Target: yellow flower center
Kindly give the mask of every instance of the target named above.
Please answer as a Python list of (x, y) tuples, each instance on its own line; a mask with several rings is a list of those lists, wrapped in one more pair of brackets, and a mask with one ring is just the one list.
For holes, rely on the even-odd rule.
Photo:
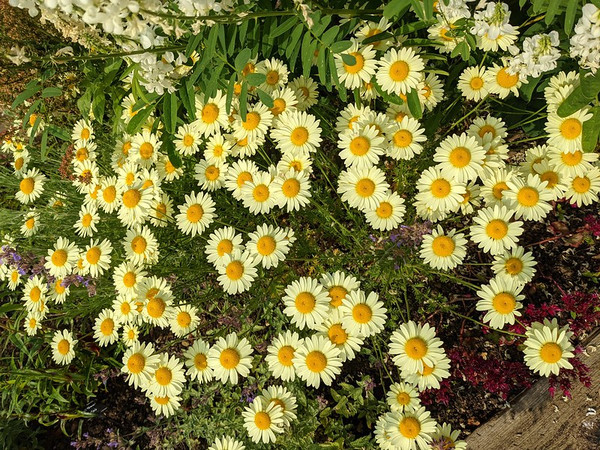
[(244, 267), (241, 262), (237, 261), (232, 261), (227, 265), (226, 270), (226, 274), (229, 279), (234, 280), (238, 280), (243, 276), (244, 272)]
[(305, 361), (307, 366), (309, 370), (313, 372), (318, 373), (322, 372), (327, 366), (327, 359), (325, 355), (320, 351), (317, 350), (309, 352)]
[(270, 236), (263, 236), (257, 240), (257, 249), (260, 254), (264, 256), (270, 255), (275, 251), (276, 247), (276, 242), (274, 238)]
[(512, 75), (507, 72), (507, 68), (503, 68), (498, 71), (496, 78), (497, 83), (503, 88), (508, 89), (514, 87), (518, 83), (519, 77), (518, 73)]
[(348, 292), (344, 287), (340, 286), (333, 286), (328, 291), (330, 299), (330, 305), (335, 307), (339, 307), (342, 303)]
[(128, 370), (132, 373), (135, 374), (141, 373), (145, 367), (145, 356), (139, 353), (134, 353), (136, 354), (131, 355), (127, 363)]
[(238, 176), (236, 181), (239, 188), (241, 188), (246, 182), (250, 181), (254, 180), (253, 179), (252, 175), (248, 172), (241, 172)]
[(490, 133), (494, 138), (496, 135), (496, 129), (492, 126), (488, 124), (486, 124), (479, 129), (478, 135), (482, 138), (486, 135), (484, 134)]
[(194, 137), (189, 134), (186, 134), (183, 139), (183, 145), (187, 147), (189, 147), (193, 145), (195, 141)]
[(227, 348), (222, 351), (219, 358), (221, 364), (224, 368), (229, 370), (235, 368), (239, 364), (240, 360), (240, 356), (237, 350), (232, 348)]
[(345, 343), (348, 339), (348, 335), (344, 329), (342, 328), (341, 324), (333, 324), (328, 330), (328, 336), (331, 342), (337, 345), (341, 345)]
[(76, 159), (81, 162), (87, 159), (89, 155), (87, 148), (83, 147), (79, 149), (78, 149), (76, 153)]
[(277, 116), (283, 112), (287, 106), (285, 100), (282, 98), (278, 98), (273, 101), (274, 105), (271, 109), (272, 115)]
[(452, 238), (445, 236), (437, 236), (432, 242), (432, 250), (436, 256), (442, 257), (446, 257), (451, 256), (455, 249), (455, 244)]
[(357, 156), (363, 156), (369, 151), (370, 147), (370, 142), (367, 138), (362, 136), (358, 136), (351, 141), (349, 146), (351, 153)]
[(208, 181), (214, 181), (218, 179), (220, 175), (220, 171), (218, 167), (214, 165), (211, 165), (206, 168), (205, 172), (205, 176)]
[(578, 119), (574, 118), (570, 118), (563, 121), (560, 126), (560, 132), (562, 136), (566, 139), (571, 140), (577, 139), (581, 135), (582, 129), (582, 124)]
[(66, 355), (70, 350), (70, 343), (65, 339), (63, 339), (58, 342), (57, 347), (58, 352), (62, 355)]
[(410, 131), (406, 130), (399, 130), (394, 134), (393, 139), (394, 145), (397, 147), (403, 148), (408, 146), (412, 143), (413, 139), (412, 133)]
[(397, 402), (401, 405), (404, 406), (408, 405), (410, 402), (411, 398), (409, 394), (405, 392), (399, 392), (396, 397)]
[(471, 79), (469, 83), (471, 88), (474, 90), (479, 90), (483, 87), (484, 83), (483, 79), (481, 77), (477, 76)]
[(572, 184), (573, 190), (574, 190), (578, 193), (582, 194), (586, 192), (590, 189), (591, 185), (591, 184), (590, 180), (586, 177), (577, 177), (573, 179)]
[(470, 163), (471, 159), (471, 153), (467, 148), (463, 147), (456, 147), (451, 151), (449, 156), (449, 160), (452, 165), (457, 168), (462, 168), (466, 166)]
[(201, 205), (197, 204), (193, 204), (187, 209), (186, 216), (189, 222), (194, 223), (195, 223), (199, 222), (202, 218), (204, 214), (204, 211)]
[(508, 314), (514, 311), (516, 304), (516, 300), (514, 296), (509, 293), (503, 292), (495, 295), (492, 301), (493, 308), (500, 314)]
[(232, 252), (233, 248), (233, 244), (231, 240), (227, 239), (223, 239), (218, 243), (217, 248), (217, 254), (220, 256), (224, 256), (224, 254), (228, 254)]
[(29, 292), (29, 298), (30, 298), (32, 302), (37, 302), (39, 301), (41, 296), (42, 296), (42, 292), (40, 288), (36, 286), (34, 286)]
[(313, 311), (315, 307), (316, 303), (316, 299), (314, 295), (309, 292), (302, 292), (297, 295), (295, 300), (295, 304), (296, 308), (299, 312), (303, 314), (307, 314)]
[(202, 354), (203, 353), (199, 353), (195, 355), (194, 360), (194, 365), (197, 370), (205, 370), (208, 366), (207, 359), (206, 355)]
[(522, 271), (523, 267), (523, 263), (519, 258), (513, 257), (507, 260), (505, 264), (505, 268), (507, 273), (511, 275), (516, 275), (520, 273)]
[(120, 306), (120, 310), (123, 315), (128, 315), (131, 311), (131, 305), (127, 302), (123, 302)]
[(34, 189), (35, 185), (35, 182), (33, 178), (29, 177), (28, 178), (24, 178), (20, 183), (20, 189), (23, 194), (28, 195), (32, 193)]
[(582, 160), (583, 158), (583, 153), (578, 150), (574, 152), (565, 152), (561, 153), (561, 159), (564, 164), (568, 166), (575, 166), (579, 164)]
[(265, 201), (269, 198), (270, 193), (268, 188), (265, 184), (260, 184), (255, 187), (253, 191), (253, 197), (257, 202), (261, 202), (261, 203)]
[(137, 206), (141, 199), (141, 193), (136, 189), (130, 189), (124, 193), (123, 196), (123, 204), (128, 208), (134, 208)]
[(191, 316), (188, 312), (184, 311), (180, 311), (177, 316), (177, 322), (180, 327), (184, 328), (188, 327), (191, 323), (192, 320)]
[(155, 396), (154, 397), (155, 402), (161, 405), (166, 405), (169, 403), (170, 399), (168, 396), (161, 397)]
[(291, 198), (293, 198), (297, 196), (300, 191), (300, 182), (296, 179), (294, 178), (290, 178), (285, 181), (282, 185), (282, 191), (286, 197)]
[(365, 178), (358, 181), (355, 189), (357, 194), (363, 198), (370, 197), (375, 191), (376, 185), (370, 178)]
[(383, 219), (387, 219), (392, 216), (393, 210), (392, 206), (389, 202), (385, 201), (381, 202), (379, 206), (377, 207), (376, 212), (377, 216)]
[(280, 77), (278, 72), (275, 70), (270, 70), (266, 75), (266, 83), (271, 86), (272, 86), (276, 85), (279, 81)]
[(371, 308), (366, 304), (361, 303), (354, 306), (352, 310), (352, 315), (354, 320), (359, 323), (363, 324), (368, 323), (371, 319), (373, 314)]
[(296, 127), (292, 132), (290, 136), (290, 139), (293, 144), (297, 146), (300, 146), (307, 142), (309, 135), (307, 128), (300, 126), (302, 127)]
[(103, 335), (108, 336), (112, 334), (114, 329), (114, 323), (113, 319), (109, 318), (108, 318), (104, 320), (103, 320), (100, 326), (100, 330)]
[(266, 412), (260, 411), (255, 414), (255, 416), (254, 421), (257, 428), (261, 430), (265, 430), (269, 429), (271, 425), (271, 421), (270, 416)]
[(132, 249), (136, 254), (140, 254), (144, 253), (147, 247), (147, 243), (146, 239), (142, 236), (138, 236), (134, 237), (131, 243), (131, 247)]
[(144, 142), (140, 147), (139, 151), (140, 155), (143, 159), (149, 159), (153, 156), (154, 148), (152, 144), (148, 142)]
[(213, 103), (207, 103), (203, 108), (201, 113), (202, 121), (208, 124), (214, 123), (217, 119), (219, 114), (219, 109), (217, 105)]
[(158, 318), (162, 317), (166, 309), (166, 303), (162, 298), (158, 297), (152, 297), (148, 302), (147, 307), (148, 315), (153, 318)]
[(555, 187), (558, 183), (559, 182), (559, 178), (557, 173), (553, 171), (548, 171), (540, 175), (540, 179), (547, 182), (547, 188), (551, 188)]
[(54, 289), (56, 293), (60, 295), (64, 293), (66, 291), (66, 287), (65, 287), (62, 285), (63, 279), (57, 279), (54, 285)]
[(136, 276), (135, 272), (129, 272), (125, 273), (123, 277), (123, 283), (127, 288), (131, 288), (135, 285), (136, 281)]
[(84, 228), (90, 227), (92, 220), (93, 219), (91, 214), (87, 213), (85, 214), (84, 214), (81, 220), (81, 223)]
[(83, 128), (81, 131), (80, 136), (82, 140), (86, 140), (89, 139), (90, 135), (90, 130), (87, 128)]
[(163, 386), (169, 385), (172, 379), (172, 373), (170, 369), (166, 367), (161, 367), (155, 371), (155, 378), (158, 384), (162, 385)]
[(60, 267), (64, 266), (67, 261), (68, 257), (68, 256), (67, 252), (63, 249), (59, 249), (53, 252), (51, 259), (54, 266)]
[(246, 121), (242, 121), (242, 125), (244, 129), (250, 131), (255, 129), (259, 126), (261, 119), (260, 115), (256, 112), (253, 111), (246, 114)]
[(436, 179), (431, 185), (430, 189), (433, 196), (437, 198), (443, 198), (449, 195), (451, 191), (451, 186), (449, 182), (444, 179)]
[(24, 163), (24, 158), (22, 157), (20, 157), (16, 159), (14, 163), (15, 167), (16, 170), (20, 170), (23, 167)]
[(414, 337), (407, 340), (405, 344), (405, 352), (409, 358), (416, 360), (422, 359), (427, 353), (428, 348), (426, 342), (422, 338), (418, 337)]
[(508, 227), (507, 223), (502, 220), (498, 219), (493, 219), (487, 224), (486, 229), (486, 234), (491, 238), (497, 240), (503, 239), (507, 235), (508, 231)]
[(517, 195), (517, 199), (519, 204), (523, 206), (530, 207), (535, 206), (538, 202), (539, 198), (539, 194), (537, 190), (531, 187), (524, 187), (519, 190)]
[(405, 80), (409, 75), (410, 69), (409, 65), (404, 61), (396, 61), (390, 66), (389, 73), (390, 78), (395, 82), (401, 82)]
[(420, 434), (421, 428), (420, 422), (416, 418), (412, 417), (405, 417), (400, 421), (398, 428), (401, 434), (405, 437), (409, 439), (414, 439)]
[(552, 364), (557, 362), (561, 359), (562, 355), (562, 348), (556, 343), (552, 342), (548, 342), (543, 345), (540, 350), (540, 356), (543, 361), (547, 363)]
[(289, 346), (282, 346), (279, 350), (277, 355), (279, 363), (287, 367), (289, 367), (293, 365), (294, 350), (293, 347)]
[(492, 193), (495, 198), (499, 200), (502, 199), (503, 195), (502, 192), (507, 189), (508, 189), (508, 185), (503, 181), (502, 181), (495, 184), (492, 189)]
[(101, 250), (97, 247), (91, 247), (86, 253), (86, 259), (89, 263), (93, 265), (97, 264), (100, 259), (101, 255)]

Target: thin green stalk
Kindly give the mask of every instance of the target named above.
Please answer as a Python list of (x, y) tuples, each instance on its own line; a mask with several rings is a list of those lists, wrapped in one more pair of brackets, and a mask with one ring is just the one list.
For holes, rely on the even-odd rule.
[[(477, 324), (485, 327), (490, 328), (490, 326), (489, 325), (479, 321), (470, 317), (457, 312), (451, 309), (447, 310), (455, 315), (465, 319), (473, 322)], [(525, 335), (504, 330), (498, 329), (494, 329), (494, 332), (495, 331), (509, 335), (519, 337), (525, 337)]]
[[(146, 14), (169, 19), (199, 21), (212, 21), (220, 23), (238, 23), (246, 20), (273, 17), (279, 17), (292, 16), (300, 13), (296, 10), (266, 11), (255, 12), (244, 14), (246, 13), (217, 15), (189, 16), (158, 12), (145, 9), (140, 9)], [(375, 9), (357, 9), (353, 10), (343, 9), (320, 9), (321, 15), (332, 15), (353, 17), (357, 16), (378, 15), (383, 15), (383, 10)]]

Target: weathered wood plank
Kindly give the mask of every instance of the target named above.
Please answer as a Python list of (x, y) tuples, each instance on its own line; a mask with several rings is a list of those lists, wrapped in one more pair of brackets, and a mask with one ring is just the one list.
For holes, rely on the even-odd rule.
[(548, 382), (546, 378), (539, 381), (510, 407), (473, 432), (466, 440), (471, 450), (600, 450), (600, 333), (596, 333), (588, 342), (582, 359), (591, 369), (592, 386), (588, 389), (578, 383), (572, 391), (572, 399), (566, 402), (558, 393), (553, 400), (548, 393)]

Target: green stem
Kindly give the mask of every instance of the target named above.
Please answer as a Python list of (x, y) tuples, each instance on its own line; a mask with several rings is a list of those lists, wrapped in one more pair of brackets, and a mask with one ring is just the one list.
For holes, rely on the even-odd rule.
[[(201, 21), (208, 20), (221, 23), (235, 23), (251, 19), (274, 17), (293, 16), (300, 12), (296, 10), (268, 11), (253, 12), (243, 15), (240, 15), (244, 13), (234, 14), (196, 16), (188, 16), (166, 13), (152, 11), (145, 9), (139, 10), (147, 14), (168, 19), (187, 20)], [(320, 9), (322, 15), (350, 16), (349, 17), (368, 15), (382, 15), (384, 10), (376, 9), (357, 9), (353, 10), (343, 9)]]
[(470, 317), (457, 312), (451, 309), (447, 310), (455, 315), (460, 317), (471, 321), (479, 325), (484, 326), (498, 332), (513, 336), (520, 337), (525, 337), (524, 335), (499, 329), (491, 328), (489, 325), (479, 321)]
[(56, 58), (52, 56), (48, 56), (37, 59), (39, 61), (51, 61), (56, 63), (61, 62), (81, 61), (88, 60), (97, 60), (130, 56), (148, 53), (159, 53), (163, 52), (184, 50), (186, 46), (184, 45), (179, 45), (175, 46), (156, 47), (148, 49), (125, 52), (119, 52), (107, 54), (72, 56), (70, 57)]

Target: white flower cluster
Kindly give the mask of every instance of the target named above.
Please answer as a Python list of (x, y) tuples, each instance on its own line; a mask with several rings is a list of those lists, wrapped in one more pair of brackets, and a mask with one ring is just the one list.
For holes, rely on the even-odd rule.
[(510, 60), (509, 71), (515, 74), (519, 74), (521, 81), (525, 81), (530, 76), (535, 78), (539, 77), (542, 73), (547, 72), (556, 68), (558, 60), (561, 54), (559, 49), (557, 48), (560, 43), (559, 35), (557, 31), (551, 31), (550, 33), (544, 34), (539, 34), (525, 39), (523, 45), (523, 51)]
[(509, 51), (513, 54), (519, 53), (514, 43), (519, 33), (516, 27), (509, 23), (511, 13), (507, 4), (500, 2), (484, 4), (486, 8), (474, 14), (475, 23), (470, 32), (478, 37), (478, 46), (486, 51), (498, 51), (498, 48)]
[(579, 58), (579, 65), (583, 68), (590, 69), (594, 74), (600, 66), (600, 9), (593, 4), (590, 3), (585, 5), (582, 9), (583, 16), (580, 18), (575, 27), (575, 34), (571, 37), (570, 44), (570, 56), (575, 59)]

